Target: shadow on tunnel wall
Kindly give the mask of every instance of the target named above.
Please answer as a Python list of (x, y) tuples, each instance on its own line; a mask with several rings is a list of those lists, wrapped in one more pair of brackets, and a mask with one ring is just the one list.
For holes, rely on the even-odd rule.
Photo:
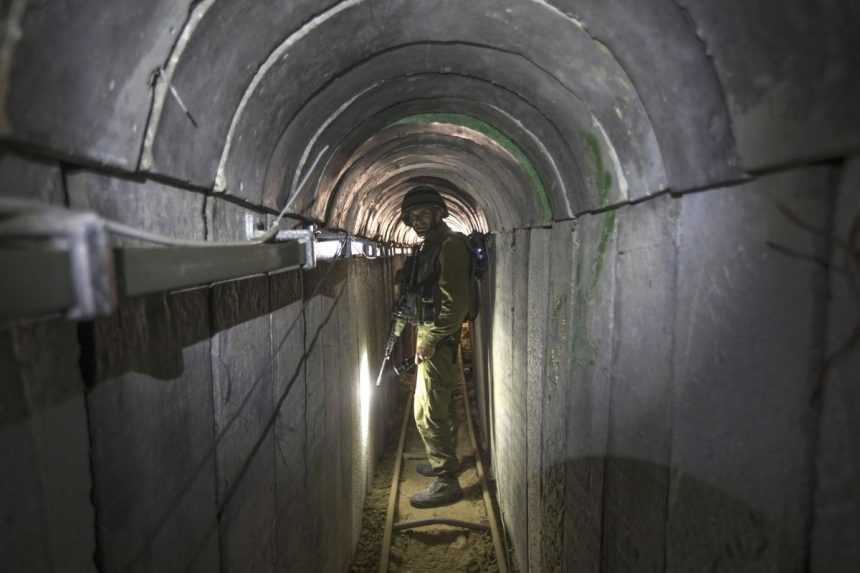
[(255, 278), (216, 285), (210, 289), (151, 295), (125, 301), (113, 315), (80, 326), (84, 350), (81, 358), (85, 379), (99, 383), (116, 378), (127, 372), (137, 372), (164, 381), (174, 380), (184, 372), (182, 350), (209, 338), (218, 333), (263, 316), (301, 300), (305, 303), (315, 295), (335, 299), (346, 277), (343, 271), (328, 273), (327, 282), (320, 282), (328, 269), (316, 269), (305, 273), (305, 281), (312, 294), (305, 297), (301, 291), (284, 291), (269, 304), (266, 278)]
[[(69, 390), (67, 399), (86, 397), (92, 461), (93, 502), (98, 520), (97, 564), (105, 570), (144, 570), (163, 567), (205, 571), (217, 566), (219, 540), (233, 566), (243, 553), (240, 549), (249, 509), (259, 504), (273, 479), (270, 455), (277, 423), (294, 404), (286, 405), (296, 384), (305, 385), (305, 369), (312, 354), (318, 356), (321, 337), (345, 300), (349, 275), (346, 262), (336, 262), (308, 271), (253, 278), (192, 291), (127, 300), (114, 315), (80, 326), (81, 365), (87, 390), (79, 384)], [(300, 483), (289, 483), (294, 500), (282, 501), (274, 522), (301, 523), (310, 505)], [(252, 532), (263, 550), (254, 552), (256, 560), (267, 561), (280, 526)], [(323, 313), (306, 318), (305, 307), (313, 302)], [(19, 418), (35, 415), (22, 399)], [(299, 553), (319, 544), (302, 537)], [(213, 400), (223, 401), (216, 411)]]
[[(0, 328), (0, 371), (4, 372), (4, 379), (0, 386), (0, 429), (14, 425), (42, 411), (58, 406), (81, 396), (80, 377), (73, 370), (77, 361), (77, 348), (69, 342), (74, 341), (75, 325), (47, 322), (33, 324), (11, 325)], [(43, 378), (55, 368), (69, 372), (69, 376), (47, 381)]]
[[(182, 375), (186, 367), (182, 351), (221, 332), (276, 311), (300, 300), (305, 304), (312, 298), (318, 296), (336, 300), (346, 279), (345, 268), (333, 268), (324, 263), (320, 268), (304, 272), (305, 290), (280, 289), (277, 295), (268, 292), (268, 279), (260, 277), (216, 285), (208, 289), (200, 289), (168, 294), (153, 294), (124, 301), (113, 315), (80, 325), (79, 332), (83, 346), (81, 360), (84, 379), (96, 384), (111, 380), (129, 372), (144, 374), (163, 381), (171, 381)], [(18, 329), (24, 336), (27, 331)]]
[(629, 458), (596, 456), (579, 458), (548, 468), (543, 475), (531, 475), (530, 480), (543, 480), (544, 493), (540, 517), (543, 534), (539, 556), (546, 571), (706, 571), (716, 573), (738, 573), (772, 571), (781, 553), (803, 552), (802, 548), (787, 549), (783, 544), (786, 536), (779, 523), (719, 487), (675, 468)]

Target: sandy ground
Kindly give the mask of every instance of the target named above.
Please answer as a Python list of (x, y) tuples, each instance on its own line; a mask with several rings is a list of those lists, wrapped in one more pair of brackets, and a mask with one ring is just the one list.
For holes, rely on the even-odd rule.
[[(394, 534), (389, 571), (394, 573), (453, 572), (494, 572), (498, 570), (490, 533), (486, 533), (445, 526), (431, 526)], [(477, 523), (488, 524), (480, 485), (474, 463), (474, 453), (470, 446), (461, 397), (458, 392), (459, 429), (458, 434), (458, 456), (463, 464), (459, 482), (464, 491), (464, 499), (456, 504), (442, 508), (416, 509), (409, 504), (409, 497), (428, 486), (433, 480), (416, 473), (415, 467), (422, 459), (424, 448), (413, 422), (408, 427), (400, 485), (400, 497), (395, 521), (445, 517)], [(355, 573), (377, 572), (385, 522), (385, 516), (397, 443), (389, 443), (382, 461), (378, 467), (366, 506), (362, 531), (354, 561), (349, 571)], [(405, 390), (411, 390), (408, 385), (415, 382), (407, 379), (402, 381)]]

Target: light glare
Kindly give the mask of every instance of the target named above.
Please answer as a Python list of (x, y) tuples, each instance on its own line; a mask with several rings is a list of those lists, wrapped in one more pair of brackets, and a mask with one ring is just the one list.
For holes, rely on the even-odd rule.
[(361, 433), (361, 439), (362, 449), (366, 451), (368, 445), (370, 417), (372, 394), (372, 385), (367, 352), (365, 348), (361, 354), (359, 378), (359, 397)]

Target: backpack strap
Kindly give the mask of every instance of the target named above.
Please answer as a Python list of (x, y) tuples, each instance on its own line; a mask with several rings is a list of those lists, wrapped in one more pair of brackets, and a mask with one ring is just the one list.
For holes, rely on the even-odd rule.
[(436, 289), (440, 272), (439, 259), (445, 241), (452, 240), (459, 241), (467, 250), (470, 254), (468, 277), (469, 289), (469, 308), (466, 319), (473, 320), (477, 316), (480, 304), (480, 296), (478, 278), (476, 273), (478, 266), (475, 259), (475, 253), (469, 238), (460, 233), (448, 232), (442, 241), (431, 245), (424, 244), (416, 255), (417, 259), (413, 282), (411, 289), (418, 297), (417, 312), (419, 322), (429, 322), (435, 319), (435, 309)]

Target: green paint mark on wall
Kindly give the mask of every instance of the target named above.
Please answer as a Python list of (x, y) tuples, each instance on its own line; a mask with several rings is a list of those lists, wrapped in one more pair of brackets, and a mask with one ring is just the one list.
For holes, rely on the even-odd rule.
[[(570, 349), (573, 362), (581, 366), (594, 366), (601, 342), (591, 337), (588, 331), (589, 321), (588, 317), (594, 304), (600, 300), (601, 292), (598, 287), (605, 265), (606, 258), (613, 234), (616, 230), (617, 213), (613, 210), (594, 216), (600, 219), (599, 235), (594, 256), (589, 262), (577, 256), (577, 275), (575, 287), (576, 301), (579, 316), (572, 324), (571, 342)], [(613, 183), (612, 173), (606, 167), (599, 138), (596, 134), (585, 132), (583, 136), (589, 149), (597, 192), (599, 208), (608, 207)], [(584, 271), (591, 271), (590, 280), (583, 278)]]
[(590, 290), (592, 295), (596, 292), (596, 288), (605, 263), (606, 253), (612, 234), (615, 230), (616, 218), (616, 211), (610, 211), (602, 215), (603, 220), (597, 252), (594, 263), (594, 275), (592, 278), (592, 283)]
[[(612, 174), (607, 170), (603, 160), (603, 155), (601, 149), (600, 140), (595, 133), (585, 132), (584, 137), (591, 152), (598, 194), (598, 204), (601, 209), (609, 204), (609, 198), (613, 183)], [(614, 210), (603, 216), (603, 222), (598, 247), (593, 266), (594, 273), (588, 299), (591, 300), (603, 269), (606, 252), (611, 236), (615, 228), (616, 216)]]
[(474, 130), (485, 135), (497, 143), (512, 155), (526, 174), (543, 210), (546, 222), (552, 221), (552, 210), (551, 203), (541, 176), (539, 172), (523, 150), (508, 136), (494, 126), (480, 119), (465, 114), (447, 113), (426, 113), (404, 117), (391, 125), (401, 125), (431, 123), (447, 123)]
[(595, 177), (598, 194), (598, 204), (601, 208), (608, 205), (609, 197), (613, 182), (612, 174), (605, 168), (599, 140), (596, 134), (585, 132), (584, 135), (586, 141), (591, 152), (595, 173)]
[[(576, 256), (576, 276), (574, 288), (574, 294), (576, 318), (571, 322), (570, 353), (573, 364), (583, 367), (594, 366), (599, 352), (601, 341), (593, 337), (589, 331), (591, 313), (602, 295), (599, 285), (613, 234), (616, 229), (617, 213), (613, 210), (594, 216), (601, 218), (597, 240), (596, 251), (593, 257), (588, 259), (582, 256)], [(576, 249), (581, 253), (581, 247)]]

